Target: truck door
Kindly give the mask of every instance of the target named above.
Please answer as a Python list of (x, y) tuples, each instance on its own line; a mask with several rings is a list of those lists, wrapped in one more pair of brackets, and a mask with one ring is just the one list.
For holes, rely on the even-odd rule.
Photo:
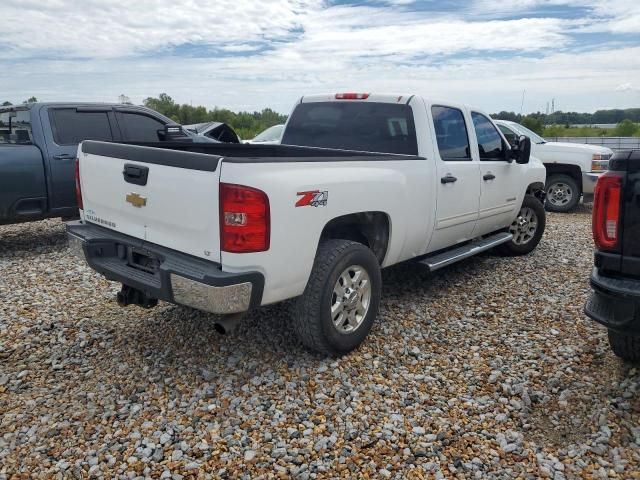
[(472, 157), (467, 124), (463, 111), (458, 108), (434, 104), (431, 108), (437, 147), (436, 151), (437, 199), (435, 230), (428, 250), (433, 251), (471, 239), (478, 217), (480, 190), (479, 178), (480, 174), (479, 163)]
[(522, 199), (522, 190), (526, 187), (522, 185), (521, 166), (514, 162), (507, 162), (507, 147), (505, 142), (495, 126), (486, 115), (476, 112), (471, 112), (473, 127), (473, 135), (477, 148), (473, 149), (474, 155), (480, 162), (480, 205), (478, 222), (473, 237), (494, 232), (509, 225), (517, 215), (518, 201)]
[(32, 110), (25, 108), (19, 109), (7, 110), (0, 113), (0, 222), (24, 220), (43, 216), (46, 211), (46, 188), (44, 168), (42, 155), (39, 148), (34, 144), (31, 119)]
[(43, 125), (51, 124), (51, 129), (45, 129), (45, 137), (47, 145), (47, 159), (50, 174), (49, 183), (49, 205), (52, 212), (60, 211), (61, 216), (71, 212), (76, 208), (74, 167), (78, 144), (84, 140), (91, 140), (114, 141), (114, 136), (111, 118), (111, 107), (94, 106), (96, 107), (59, 107), (41, 110), (41, 118)]

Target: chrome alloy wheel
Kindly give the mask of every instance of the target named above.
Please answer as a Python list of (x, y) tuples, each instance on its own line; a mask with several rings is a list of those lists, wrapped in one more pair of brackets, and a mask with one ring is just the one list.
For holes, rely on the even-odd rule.
[(573, 200), (574, 192), (571, 186), (563, 182), (555, 182), (547, 188), (547, 196), (546, 198), (548, 202), (557, 207), (562, 207), (568, 204)]
[(533, 209), (528, 207), (522, 207), (517, 217), (511, 225), (508, 231), (513, 234), (513, 242), (517, 245), (522, 245), (526, 244), (534, 238), (538, 227), (538, 219), (537, 215)]
[(370, 278), (367, 272), (362, 266), (356, 265), (352, 265), (345, 269), (338, 278), (334, 287), (331, 299), (331, 317), (334, 325), (339, 332), (344, 334), (353, 332), (361, 325), (367, 314), (371, 301), (371, 283)]

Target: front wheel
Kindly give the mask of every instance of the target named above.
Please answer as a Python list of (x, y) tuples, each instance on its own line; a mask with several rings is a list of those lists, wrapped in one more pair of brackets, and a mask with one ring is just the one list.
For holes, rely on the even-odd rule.
[(498, 251), (505, 255), (524, 255), (529, 253), (534, 250), (540, 241), (544, 232), (546, 224), (546, 215), (545, 210), (541, 202), (535, 197), (531, 195), (526, 195), (520, 210), (516, 218), (510, 226), (508, 230), (513, 236), (510, 241), (498, 247)]
[(581, 190), (576, 180), (572, 176), (561, 174), (550, 175), (547, 180), (546, 193), (546, 209), (553, 212), (565, 213), (571, 211), (578, 205), (581, 194)]
[(320, 243), (309, 280), (303, 295), (296, 302), (294, 310), (294, 324), (297, 335), (304, 345), (310, 349), (328, 355), (342, 355), (354, 349), (361, 344), (369, 332), (377, 315), (381, 292), (381, 273), (377, 259), (371, 250), (362, 244), (346, 240), (329, 240)]

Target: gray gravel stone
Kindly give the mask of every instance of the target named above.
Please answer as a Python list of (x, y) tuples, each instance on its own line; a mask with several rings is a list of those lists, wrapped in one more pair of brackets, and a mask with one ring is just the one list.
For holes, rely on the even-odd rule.
[(632, 478), (640, 464), (640, 413), (634, 401), (640, 390), (640, 371), (617, 360), (609, 351), (605, 331), (582, 315), (592, 261), (589, 207), (581, 206), (575, 214), (549, 215), (547, 232), (538, 250), (525, 257), (503, 258), (487, 253), (431, 275), (418, 265), (401, 265), (383, 271), (384, 291), (379, 319), (363, 346), (341, 359), (324, 359), (303, 350), (291, 332), (288, 304), (270, 306), (248, 315), (233, 335), (218, 336), (211, 315), (162, 303), (155, 309), (119, 308), (113, 300), (118, 288), (69, 255), (62, 225), (58, 220), (0, 227), (0, 466), (0, 478), (96, 478), (259, 478), (267, 472), (293, 478), (380, 477), (410, 478), (412, 470), (427, 478), (576, 478), (614, 474), (621, 478)]

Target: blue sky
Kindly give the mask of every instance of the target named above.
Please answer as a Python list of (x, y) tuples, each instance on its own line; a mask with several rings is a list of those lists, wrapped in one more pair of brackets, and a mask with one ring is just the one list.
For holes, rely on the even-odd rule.
[(286, 113), (299, 95), (324, 92), (367, 91), (420, 94), (434, 98), (472, 104), (486, 110), (543, 111), (554, 97), (557, 110), (592, 111), (601, 108), (640, 107), (640, 0), (497, 0), (441, 1), (381, 0), (368, 2), (307, 0), (218, 0), (214, 2), (167, 0), (47, 0), (6, 0), (0, 3), (0, 100), (18, 102), (32, 95), (42, 100), (116, 101), (119, 94), (126, 94), (135, 103), (165, 91), (179, 102), (249, 111), (269, 107)]

